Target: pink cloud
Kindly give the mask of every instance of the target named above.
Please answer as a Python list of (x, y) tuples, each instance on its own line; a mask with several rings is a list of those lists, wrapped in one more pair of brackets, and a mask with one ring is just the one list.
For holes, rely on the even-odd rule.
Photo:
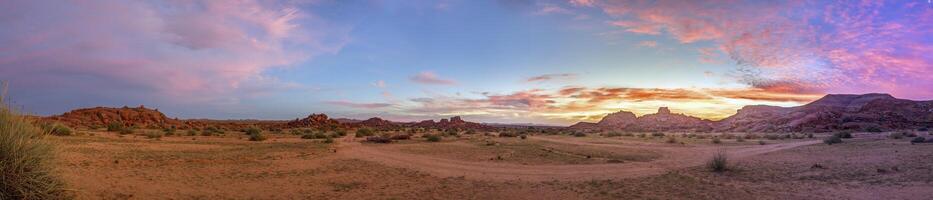
[(455, 81), (441, 78), (435, 74), (436, 73), (425, 71), (427, 72), (421, 72), (416, 75), (411, 77), (410, 80), (415, 82), (424, 84), (441, 85), (455, 85), (458, 83)]
[[(285, 82), (263, 74), (267, 69), (288, 66), (311, 58), (319, 54), (334, 53), (341, 48), (345, 40), (339, 27), (327, 27), (311, 13), (296, 9), (297, 5), (280, 2), (247, 0), (233, 1), (112, 1), (102, 2), (92, 1), (70, 2), (48, 1), (14, 1), (4, 2), (0, 23), (7, 31), (0, 36), (0, 41), (7, 46), (0, 54), (0, 75), (21, 87), (45, 87), (26, 80), (38, 73), (46, 73), (44, 81), (68, 80), (75, 76), (112, 80), (98, 85), (87, 85), (90, 89), (135, 86), (132, 90), (149, 91), (153, 98), (182, 99), (193, 101), (222, 101), (252, 91), (265, 91), (303, 87), (294, 83)], [(256, 89), (257, 86), (277, 88)]]
[(339, 101), (326, 101), (325, 103), (333, 105), (348, 107), (352, 108), (367, 109), (372, 109), (383, 108), (392, 106), (392, 104), (384, 103), (359, 103), (348, 101), (343, 100)]
[(590, 7), (595, 6), (596, 2), (596, 0), (569, 0), (570, 4), (575, 6), (586, 7)]
[(714, 54), (721, 52), (731, 58), (740, 68), (753, 68), (756, 76), (768, 80), (797, 83), (811, 89), (825, 92), (844, 93), (885, 92), (901, 97), (914, 98), (932, 98), (933, 94), (928, 88), (933, 85), (933, 79), (922, 77), (933, 72), (933, 58), (927, 54), (933, 43), (928, 36), (933, 34), (933, 14), (927, 6), (919, 6), (915, 3), (896, 3), (880, 1), (843, 2), (807, 1), (775, 2), (741, 1), (735, 2), (682, 1), (606, 1), (594, 4), (615, 19), (610, 24), (630, 33), (668, 36), (683, 43), (710, 42), (714, 46), (701, 49), (701, 62), (710, 63), (716, 62)]

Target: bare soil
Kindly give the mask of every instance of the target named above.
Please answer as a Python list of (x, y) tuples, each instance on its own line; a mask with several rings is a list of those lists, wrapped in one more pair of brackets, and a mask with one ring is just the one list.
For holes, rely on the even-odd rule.
[[(80, 199), (927, 199), (933, 192), (933, 144), (909, 144), (909, 138), (894, 140), (871, 134), (859, 134), (841, 144), (825, 145), (819, 139), (767, 140), (765, 145), (759, 145), (756, 140), (740, 142), (725, 139), (722, 145), (701, 141), (668, 144), (664, 139), (547, 136), (531, 136), (526, 139), (471, 136), (461, 138), (447, 137), (441, 142), (426, 142), (421, 138), (390, 144), (361, 143), (361, 139), (350, 136), (338, 139), (332, 145), (316, 140), (306, 140), (290, 135), (270, 135), (270, 140), (259, 142), (249, 141), (241, 134), (229, 133), (225, 136), (168, 136), (158, 139), (93, 131), (93, 135), (57, 137), (61, 144), (61, 172)], [(722, 173), (709, 172), (704, 165), (717, 152), (726, 152), (730, 162), (730, 170)]]

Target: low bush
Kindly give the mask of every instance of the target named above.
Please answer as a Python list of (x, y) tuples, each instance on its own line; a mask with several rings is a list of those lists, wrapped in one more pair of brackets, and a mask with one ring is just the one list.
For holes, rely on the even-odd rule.
[(159, 139), (163, 137), (163, 133), (158, 131), (150, 130), (148, 130), (143, 133), (143, 135), (146, 137), (150, 139)]
[(411, 135), (407, 134), (397, 134), (390, 137), (390, 139), (395, 140), (409, 140), (411, 137)]
[(436, 135), (427, 135), (426, 138), (427, 141), (432, 142), (437, 142), (441, 141), (442, 138), (440, 136)]
[(663, 133), (659, 132), (655, 132), (650, 135), (653, 137), (663, 137), (666, 135)]
[(714, 172), (723, 172), (728, 170), (729, 169), (727, 157), (725, 153), (724, 152), (720, 152), (713, 156), (713, 157), (707, 164), (708, 169), (709, 169)]
[(765, 141), (761, 140), (759, 140), (758, 143), (760, 145), (764, 145), (767, 143)]
[(380, 136), (370, 136), (366, 138), (366, 141), (376, 143), (390, 143), (391, 141), (391, 139), (386, 137)]
[(834, 133), (834, 136), (836, 136), (843, 139), (853, 138), (852, 133), (849, 131), (844, 131), (840, 132)]
[(257, 132), (257, 133), (249, 135), (249, 140), (252, 141), (263, 141), (268, 139), (265, 135), (260, 132)]
[(290, 129), (289, 132), (289, 134), (296, 135), (302, 135), (302, 136), (304, 135), (302, 130), (298, 129)]
[(622, 133), (614, 131), (610, 132), (609, 132), (604, 136), (609, 137), (618, 137), (622, 136)]
[(315, 138), (314, 134), (302, 134), (300, 138), (303, 139), (315, 139)]
[(262, 130), (256, 127), (249, 127), (243, 132), (247, 135), (254, 135), (261, 134)]
[(925, 132), (929, 131), (929, 128), (928, 127), (925, 127), (917, 129), (918, 131)]
[(743, 137), (737, 137), (736, 140), (736, 142), (745, 142), (745, 138)]
[(325, 143), (329, 144), (334, 142), (333, 138), (328, 137), (328, 139), (327, 137), (324, 141), (323, 139), (323, 143)]
[(527, 137), (527, 135), (520, 135), (520, 137), (519, 135), (520, 139), (526, 139)]
[(190, 136), (194, 136), (197, 135), (197, 131), (196, 131), (193, 129), (189, 129), (186, 131), (186, 135)]
[(895, 132), (897, 133), (892, 133), (887, 136), (891, 139), (902, 139), (904, 136), (904, 134), (900, 132)]
[(775, 134), (768, 134), (764, 136), (765, 139), (772, 140), (776, 140), (780, 139), (780, 136)]
[(107, 127), (107, 131), (110, 132), (119, 132), (125, 129), (126, 128), (122, 122), (119, 122), (116, 121), (108, 123)]
[(164, 128), (163, 131), (164, 135), (168, 136), (172, 136), (175, 135), (176, 129), (174, 128)]
[(824, 143), (830, 145), (840, 143), (842, 143), (842, 138), (836, 135), (833, 135), (823, 140)]
[(917, 143), (922, 143), (926, 142), (926, 138), (922, 137), (916, 137), (911, 140), (911, 142), (912, 144)]
[(339, 129), (335, 131), (335, 134), (340, 137), (346, 136), (347, 135), (347, 131), (344, 129)]
[(669, 143), (676, 143), (678, 142), (676, 138), (672, 136), (669, 137), (668, 136), (666, 142)]
[(714, 144), (718, 144), (722, 143), (720, 139), (717, 137), (715, 138), (713, 138), (711, 142)]
[(506, 132), (502, 132), (497, 135), (500, 137), (515, 137), (519, 136), (519, 133), (511, 131), (504, 131)]
[(572, 134), (574, 135), (572, 136), (577, 137), (586, 137), (586, 134), (581, 132), (576, 132)]
[(134, 129), (130, 128), (124, 128), (122, 129), (117, 132), (121, 135), (125, 135), (132, 134), (135, 132)]
[(373, 129), (367, 128), (361, 128), (356, 130), (356, 133), (355, 137), (365, 137), (372, 136), (376, 133), (375, 132)]
[(43, 127), (44, 131), (44, 132), (48, 133), (52, 135), (63, 136), (70, 136), (74, 134), (71, 128), (59, 123), (53, 123), (46, 126), (49, 126), (47, 127)]
[(865, 128), (865, 131), (868, 132), (878, 133), (879, 132), (883, 132), (883, 130), (879, 127), (873, 127), (875, 126), (871, 127)]

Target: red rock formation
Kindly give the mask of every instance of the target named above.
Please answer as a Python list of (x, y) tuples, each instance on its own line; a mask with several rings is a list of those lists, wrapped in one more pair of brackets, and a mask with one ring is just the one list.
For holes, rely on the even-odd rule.
[(186, 125), (181, 120), (173, 119), (167, 117), (156, 109), (149, 109), (141, 106), (136, 108), (131, 108), (127, 107), (119, 108), (100, 107), (79, 109), (67, 112), (61, 115), (47, 117), (43, 120), (48, 120), (57, 121), (73, 127), (103, 127), (113, 122), (123, 123), (126, 126), (131, 126), (155, 128), (162, 128), (174, 126), (182, 126)]
[(337, 120), (331, 119), (326, 115), (322, 113), (323, 114), (311, 114), (307, 117), (301, 119), (297, 119), (290, 121), (285, 124), (285, 128), (334, 128), (342, 126)]

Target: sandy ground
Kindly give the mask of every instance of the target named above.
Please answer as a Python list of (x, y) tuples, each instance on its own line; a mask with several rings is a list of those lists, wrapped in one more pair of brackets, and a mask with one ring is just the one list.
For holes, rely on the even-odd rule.
[[(274, 135), (267, 141), (253, 143), (237, 133), (222, 137), (178, 136), (149, 139), (142, 136), (119, 136), (112, 133), (96, 132), (91, 136), (57, 137), (62, 145), (60, 156), (62, 173), (81, 199), (929, 199), (933, 192), (933, 143), (912, 145), (906, 139), (895, 140), (868, 134), (856, 134), (857, 138), (835, 145), (824, 145), (817, 139), (783, 140), (766, 140), (768, 144), (760, 145), (755, 141), (740, 142), (727, 140), (722, 145), (705, 142), (667, 143), (662, 138), (533, 136), (526, 139), (473, 136), (458, 138), (448, 137), (437, 143), (424, 142), (421, 138), (390, 144), (359, 143), (359, 138), (340, 138), (333, 145), (289, 135)], [(709, 172), (703, 165), (717, 152), (725, 152), (733, 165), (732, 170), (722, 173)]]

